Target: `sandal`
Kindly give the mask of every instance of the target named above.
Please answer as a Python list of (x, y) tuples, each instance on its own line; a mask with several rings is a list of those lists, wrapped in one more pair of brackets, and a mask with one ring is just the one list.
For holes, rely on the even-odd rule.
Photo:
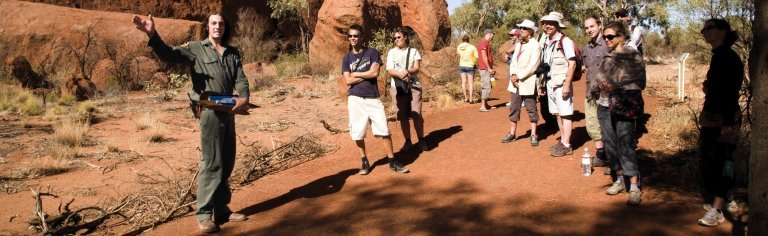
[(479, 112), (488, 112), (489, 110), (485, 108), (481, 108), (480, 107)]

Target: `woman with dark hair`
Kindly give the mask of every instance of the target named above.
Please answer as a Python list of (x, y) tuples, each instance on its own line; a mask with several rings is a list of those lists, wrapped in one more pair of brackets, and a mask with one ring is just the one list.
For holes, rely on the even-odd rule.
[(603, 36), (610, 51), (604, 58), (600, 65), (599, 70), (594, 82), (590, 84), (590, 91), (599, 91), (600, 95), (598, 101), (598, 114), (600, 118), (601, 135), (603, 139), (610, 168), (617, 173), (616, 181), (606, 190), (606, 194), (615, 195), (626, 190), (625, 176), (628, 177), (630, 185), (627, 205), (639, 205), (642, 198), (639, 181), (640, 172), (638, 167), (636, 151), (634, 145), (636, 140), (635, 131), (635, 124), (638, 117), (643, 114), (643, 101), (641, 92), (646, 87), (646, 79), (645, 64), (641, 53), (635, 48), (625, 45), (625, 41), (629, 35), (625, 25), (618, 22), (611, 22), (605, 25)]
[(393, 103), (396, 108), (397, 118), (400, 122), (405, 142), (401, 150), (404, 152), (410, 151), (413, 145), (411, 141), (410, 119), (413, 119), (413, 124), (418, 140), (417, 146), (422, 151), (428, 151), (428, 147), (424, 139), (424, 122), (422, 114), (422, 86), (418, 76), (420, 64), (422, 59), (418, 50), (414, 48), (410, 47), (409, 31), (404, 28), (400, 28), (394, 31), (395, 46), (387, 52), (386, 67), (389, 76), (391, 76), (391, 86), (390, 91)]
[(708, 19), (700, 31), (706, 42), (712, 46), (712, 58), (703, 87), (705, 99), (699, 120), (700, 130), (700, 167), (703, 187), (702, 196), (705, 202), (704, 208), (708, 211), (697, 223), (704, 226), (715, 226), (725, 221), (722, 211), (728, 192), (732, 186), (732, 168), (724, 168), (727, 164), (732, 164), (731, 155), (734, 150), (741, 119), (739, 103), (739, 94), (744, 78), (744, 65), (736, 52), (730, 48), (736, 41), (738, 36), (731, 28), (727, 21), (720, 19)]

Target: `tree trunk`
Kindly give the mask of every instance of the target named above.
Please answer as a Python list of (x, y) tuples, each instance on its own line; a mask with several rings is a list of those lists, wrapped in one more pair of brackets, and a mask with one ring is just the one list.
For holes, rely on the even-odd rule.
[(750, 54), (750, 73), (753, 84), (753, 114), (751, 126), (752, 130), (750, 144), (749, 197), (749, 220), (748, 231), (749, 235), (768, 235), (768, 145), (764, 145), (768, 137), (768, 93), (768, 51), (765, 43), (768, 38), (768, 19), (768, 0), (755, 0), (755, 16), (753, 24), (754, 45)]

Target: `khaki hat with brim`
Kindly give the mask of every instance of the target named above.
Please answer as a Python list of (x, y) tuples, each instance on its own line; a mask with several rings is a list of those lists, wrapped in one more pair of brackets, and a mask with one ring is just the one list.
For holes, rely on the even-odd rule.
[(565, 23), (564, 25), (562, 21), (563, 17), (564, 16), (560, 13), (556, 12), (551, 12), (543, 17), (542, 17), (540, 21), (542, 22), (547, 21), (553, 22), (557, 22), (560, 28), (566, 28)]

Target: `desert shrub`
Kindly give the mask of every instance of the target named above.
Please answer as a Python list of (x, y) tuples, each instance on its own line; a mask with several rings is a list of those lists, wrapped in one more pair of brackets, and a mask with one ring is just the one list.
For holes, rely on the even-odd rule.
[(278, 48), (278, 44), (276, 40), (269, 38), (265, 35), (266, 30), (265, 25), (268, 25), (269, 21), (268, 16), (258, 15), (254, 9), (250, 8), (241, 8), (238, 12), (238, 24), (234, 32), (232, 43), (240, 50), (243, 64), (260, 61), (261, 62), (267, 62), (271, 61), (277, 57)]
[(154, 93), (155, 98), (160, 101), (166, 102), (172, 100), (181, 93), (186, 84), (190, 81), (188, 74), (170, 74), (168, 83), (163, 85), (161, 84), (150, 84), (144, 88), (146, 92)]
[(381, 28), (373, 32), (371, 39), (367, 42), (369, 47), (374, 48), (382, 54), (382, 58), (385, 58), (385, 54), (394, 46), (393, 35), (392, 30), (388, 30), (384, 28)]
[(290, 78), (295, 77), (301, 75), (309, 75), (311, 71), (310, 67), (308, 60), (308, 54), (302, 53), (296, 54), (281, 54), (275, 62), (274, 64), (278, 77), (283, 78)]
[(85, 139), (85, 135), (88, 130), (89, 123), (87, 122), (76, 121), (68, 120), (64, 120), (54, 127), (54, 139), (60, 144), (70, 147), (77, 147), (81, 145)]
[(89, 101), (85, 101), (79, 103), (76, 110), (76, 113), (81, 116), (89, 116), (96, 111), (96, 105)]
[(70, 106), (74, 105), (77, 101), (77, 97), (75, 95), (67, 93), (63, 93), (59, 98), (58, 103), (59, 105)]
[(141, 131), (142, 130), (146, 130), (153, 126), (157, 123), (159, 122), (156, 118), (149, 113), (146, 113), (136, 120), (134, 122), (135, 125), (137, 130)]
[(0, 111), (8, 111), (8, 112), (31, 116), (38, 115), (43, 112), (42, 103), (43, 101), (31, 92), (17, 86), (4, 84), (0, 84)]

